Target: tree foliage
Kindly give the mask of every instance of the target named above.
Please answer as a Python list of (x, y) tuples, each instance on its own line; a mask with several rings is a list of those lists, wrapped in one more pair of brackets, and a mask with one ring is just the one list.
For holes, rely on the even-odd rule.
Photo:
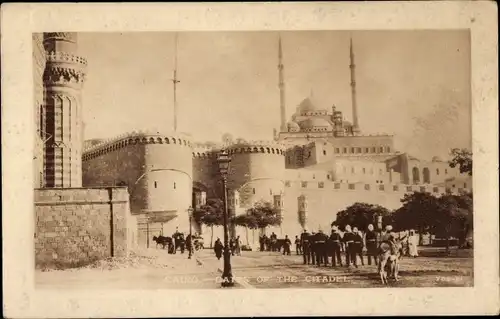
[(376, 228), (377, 220), (377, 216), (382, 216), (383, 222), (385, 224), (392, 223), (392, 219), (391, 212), (383, 206), (357, 202), (354, 204), (339, 212), (336, 219), (332, 224), (338, 226), (342, 229), (344, 229), (346, 225), (350, 225), (352, 227), (356, 227), (362, 230), (366, 230), (369, 224), (373, 224)]
[(281, 224), (282, 220), (281, 211), (273, 206), (270, 202), (261, 201), (254, 204), (254, 206), (247, 210), (246, 214), (243, 214), (235, 217), (233, 222), (237, 225), (246, 227), (252, 229), (260, 229), (265, 228), (269, 226), (277, 226)]
[(206, 204), (201, 206), (200, 208), (194, 210), (193, 214), (193, 218), (197, 223), (201, 225), (205, 225), (211, 227), (215, 226), (219, 226), (223, 224), (224, 213), (223, 204), (222, 200), (218, 199), (208, 199)]
[(457, 195), (447, 194), (440, 197), (438, 200), (439, 205), (437, 213), (435, 217), (435, 234), (448, 239), (452, 237), (458, 238), (460, 245), (463, 245), (468, 232), (472, 230), (473, 226), (473, 209), (472, 194), (467, 194)]
[(466, 149), (453, 148), (450, 153), (452, 157), (452, 161), (449, 161), (449, 166), (454, 169), (457, 165), (459, 168), (460, 173), (468, 173), (471, 177), (472, 175), (472, 152)]
[(395, 228), (400, 230), (409, 229), (417, 229), (419, 233), (430, 232), (434, 230), (436, 213), (439, 206), (437, 198), (430, 193), (426, 192), (413, 192), (415, 193), (405, 194), (401, 201), (403, 206), (394, 212), (394, 224)]
[(401, 230), (408, 229), (417, 229), (420, 234), (427, 232), (433, 233), (437, 237), (448, 239), (452, 237), (458, 238), (461, 245), (465, 243), (466, 236), (473, 227), (473, 202), (471, 193), (465, 193), (460, 195), (446, 194), (438, 197), (426, 192), (415, 192), (411, 194), (406, 194), (402, 200), (403, 206), (394, 212), (394, 221), (396, 228)]
[(218, 199), (208, 199), (206, 204), (197, 209), (193, 210), (193, 218), (197, 224), (201, 225), (205, 225), (211, 228), (211, 234), (210, 247), (212, 247), (213, 239), (213, 227), (223, 225), (224, 219), (224, 208), (222, 200)]

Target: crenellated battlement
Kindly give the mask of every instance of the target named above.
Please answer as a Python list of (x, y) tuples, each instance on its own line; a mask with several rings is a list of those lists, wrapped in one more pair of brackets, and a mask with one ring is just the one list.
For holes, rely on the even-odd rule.
[(193, 157), (196, 158), (217, 158), (218, 154), (218, 151), (216, 150), (209, 150), (207, 151), (199, 151), (193, 152)]
[(228, 147), (229, 154), (248, 153), (259, 153), (280, 155), (284, 156), (286, 148), (283, 144), (272, 141), (249, 141), (249, 142), (234, 144)]
[(123, 148), (129, 145), (161, 144), (177, 145), (183, 147), (192, 147), (191, 141), (185, 136), (181, 134), (162, 134), (158, 132), (138, 131), (127, 133), (104, 141), (96, 145), (93, 145), (83, 151), (83, 155), (82, 159), (83, 161), (92, 159)]

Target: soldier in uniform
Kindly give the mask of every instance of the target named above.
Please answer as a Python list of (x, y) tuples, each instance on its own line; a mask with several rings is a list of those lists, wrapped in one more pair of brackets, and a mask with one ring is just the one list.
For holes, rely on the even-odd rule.
[(374, 230), (374, 226), (372, 224), (368, 224), (368, 229), (365, 235), (365, 239), (367, 251), (368, 265), (371, 265), (372, 263), (371, 261), (373, 256), (375, 265), (379, 264), (378, 263), (377, 258), (377, 249), (378, 245), (377, 240), (377, 234)]
[(353, 244), (354, 240), (353, 235), (351, 231), (351, 227), (350, 225), (346, 225), (345, 227), (345, 231), (343, 237), (343, 241), (345, 246), (346, 262), (346, 267), (349, 267), (352, 261), (353, 262), (354, 261), (354, 257)]
[(303, 233), (302, 233), (300, 238), (301, 242), (303, 258), (303, 264), (308, 264), (311, 262), (310, 247), (310, 241), (309, 243), (310, 237), (311, 235), (304, 229)]
[(327, 253), (328, 253), (326, 245), (327, 245), (328, 236), (325, 235), (322, 230), (318, 230), (320, 231), (315, 235), (314, 243), (315, 247), (316, 259), (316, 264), (319, 268), (322, 262), (326, 267), (328, 264), (328, 257)]
[(316, 233), (313, 231), (309, 237), (309, 245), (310, 247), (309, 252), (312, 266), (313, 265), (315, 265), (316, 261), (316, 254), (315, 250), (316, 248), (315, 244), (314, 240), (315, 242)]
[(295, 240), (296, 252), (297, 255), (302, 254), (302, 250), (301, 241), (298, 237), (299, 236), (295, 236)]
[(353, 256), (354, 265), (357, 269), (357, 257), (359, 256), (361, 260), (361, 263), (364, 267), (364, 262), (362, 253), (363, 247), (363, 240), (362, 236), (358, 230), (356, 226), (353, 229), (353, 252), (354, 258)]
[(338, 228), (337, 226), (333, 226), (331, 236), (330, 234), (329, 242), (330, 242), (329, 246), (331, 251), (332, 257), (332, 266), (336, 268), (337, 261), (341, 267), (342, 266), (342, 262), (340, 253), (341, 237), (339, 233), (338, 232)]

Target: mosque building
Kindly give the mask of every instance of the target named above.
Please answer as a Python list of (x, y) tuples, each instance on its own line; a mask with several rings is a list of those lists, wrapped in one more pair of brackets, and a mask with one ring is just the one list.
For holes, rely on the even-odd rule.
[[(222, 193), (221, 180), (216, 159), (221, 148), (227, 150), (232, 157), (227, 186), (230, 213), (234, 215), (242, 214), (255, 203), (262, 200), (270, 202), (282, 211), (283, 223), (266, 231), (292, 237), (300, 233), (303, 228), (328, 230), (337, 212), (356, 202), (379, 204), (390, 209), (398, 208), (404, 194), (415, 191), (426, 191), (437, 194), (452, 191), (471, 190), (471, 180), (459, 172), (458, 168), (450, 168), (447, 162), (436, 157), (431, 161), (424, 161), (394, 150), (393, 135), (367, 135), (362, 133), (357, 117), (354, 49), (350, 42), (352, 117), (351, 124), (335, 106), (319, 106), (312, 95), (299, 102), (294, 114), (288, 119), (286, 115), (284, 70), (281, 38), (278, 47), (278, 69), (281, 119), (279, 132), (268, 141), (238, 141), (228, 145), (208, 146), (175, 129), (171, 132), (142, 131), (127, 133), (110, 140), (82, 140), (82, 125), (79, 110), (79, 90), (86, 61), (76, 55), (74, 38), (65, 38), (64, 45), (59, 45), (60, 39), (54, 34), (45, 38), (45, 46), (55, 44), (55, 48), (71, 52), (72, 60), (64, 60), (64, 53), (55, 53), (48, 61), (52, 66), (45, 82), (50, 96), (47, 100), (43, 127), (55, 137), (46, 141), (45, 155), (40, 183), (47, 187), (78, 187), (79, 177), (84, 187), (105, 186), (128, 186), (131, 212), (137, 216), (140, 246), (146, 243), (146, 228), (151, 237), (161, 231), (171, 235), (176, 228), (187, 233), (189, 228), (188, 208), (201, 206), (210, 198), (220, 198)], [(54, 125), (62, 113), (72, 115), (69, 119), (61, 116), (61, 120), (69, 121), (60, 129)], [(52, 73), (62, 77), (66, 85), (60, 86)], [(195, 224), (195, 229), (207, 237), (211, 234)], [(258, 234), (247, 237), (249, 242), (256, 243)], [(244, 234), (245, 230), (237, 228), (236, 233)], [(223, 235), (220, 228), (214, 237)], [(178, 82), (174, 70), (174, 85)]]

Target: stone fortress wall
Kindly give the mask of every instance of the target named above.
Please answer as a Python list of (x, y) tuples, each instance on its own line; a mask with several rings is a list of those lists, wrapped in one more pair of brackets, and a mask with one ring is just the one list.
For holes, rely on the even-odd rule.
[[(139, 132), (125, 135), (93, 146), (85, 151), (83, 158), (83, 185), (91, 187), (106, 185), (126, 185), (130, 194), (130, 206), (132, 214), (138, 215), (139, 228), (144, 228), (146, 214), (164, 220), (165, 231), (174, 233), (176, 227), (184, 229), (188, 226), (188, 215), (187, 210), (192, 201), (191, 193), (193, 170), (193, 160), (190, 140), (181, 134), (163, 134), (147, 132)], [(145, 243), (147, 239), (140, 232), (138, 242)]]
[(135, 224), (135, 217), (130, 214), (128, 204), (129, 198), (126, 188), (110, 187), (106, 188), (35, 189), (35, 210), (34, 214), (35, 222), (35, 264), (39, 267), (62, 267), (82, 265), (98, 259), (114, 256), (126, 256), (135, 245), (135, 239), (137, 235)]
[[(312, 230), (328, 230), (337, 212), (356, 202), (379, 204), (391, 209), (400, 207), (403, 194), (415, 191), (426, 191), (437, 194), (470, 190), (471, 186), (450, 188), (439, 185), (415, 181), (414, 185), (402, 183), (405, 178), (398, 170), (407, 175), (408, 168), (420, 162), (420, 167), (448, 166), (446, 162), (423, 162), (414, 160), (405, 154), (388, 154), (389, 159), (396, 158), (392, 163), (376, 158), (337, 156), (330, 157), (330, 161), (318, 162), (317, 158), (310, 166), (298, 169), (286, 169), (286, 147), (274, 141), (256, 141), (231, 145), (226, 147), (232, 158), (228, 180), (228, 206), (231, 214), (242, 214), (255, 203), (261, 200), (267, 201), (282, 209), (283, 223), (280, 227), (269, 228), (267, 232), (273, 231), (281, 236), (299, 234), (302, 228), (298, 220), (299, 198), (304, 197), (307, 204), (306, 214), (307, 218), (306, 226)], [(221, 197), (222, 187), (216, 159), (220, 146), (212, 148), (199, 147), (187, 141), (173, 144), (171, 136), (167, 144), (166, 136), (138, 135), (131, 134), (98, 145), (86, 151), (84, 157), (84, 185), (106, 184), (124, 182), (129, 186), (132, 212), (139, 215), (139, 243), (144, 246), (148, 232), (150, 238), (163, 232), (170, 236), (178, 226), (180, 231), (189, 232), (189, 218), (185, 212), (190, 205), (200, 206), (209, 198)], [(144, 212), (159, 214), (170, 211), (178, 212), (176, 220), (162, 222), (151, 222), (146, 233)], [(193, 231), (201, 231), (207, 243), (210, 239), (210, 231), (193, 224)], [(458, 170), (442, 167), (443, 178), (456, 176)], [(245, 239), (248, 231), (239, 227), (235, 232)], [(223, 236), (222, 227), (216, 227), (214, 238)], [(169, 170), (178, 170), (193, 175), (192, 186), (186, 174)], [(147, 169), (166, 169), (168, 171), (152, 172)], [(135, 181), (140, 178), (139, 183), (134, 186)], [(164, 184), (169, 187), (160, 188)]]

